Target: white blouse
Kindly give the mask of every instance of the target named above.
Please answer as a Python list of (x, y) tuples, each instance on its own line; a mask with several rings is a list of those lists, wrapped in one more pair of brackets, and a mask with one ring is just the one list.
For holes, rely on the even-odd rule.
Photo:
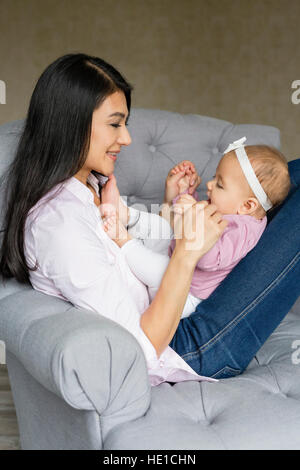
[[(149, 305), (148, 291), (145, 285), (134, 276), (127, 263), (124, 253), (127, 244), (136, 242), (132, 239), (120, 248), (108, 236), (104, 230), (99, 208), (95, 204), (92, 192), (76, 178), (72, 177), (54, 188), (29, 211), (25, 224), (24, 247), (27, 263), (31, 266), (38, 265), (37, 270), (30, 272), (30, 281), (35, 290), (70, 301), (75, 307), (88, 309), (98, 313), (116, 322), (133, 334), (143, 349), (147, 363), (150, 382), (153, 386), (165, 381), (176, 382), (191, 380), (215, 380), (199, 376), (169, 345), (158, 358), (152, 344), (140, 326), (140, 317)], [(171, 230), (168, 223), (158, 215), (129, 208), (130, 218), (129, 222), (131, 235), (141, 239), (157, 237), (157, 227), (167, 224), (166, 230)], [(98, 181), (97, 177), (91, 173), (88, 179), (99, 197)]]

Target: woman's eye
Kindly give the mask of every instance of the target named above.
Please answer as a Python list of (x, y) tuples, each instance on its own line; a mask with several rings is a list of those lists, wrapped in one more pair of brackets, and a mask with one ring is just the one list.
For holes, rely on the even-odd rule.
[(216, 184), (217, 187), (222, 189), (222, 185), (221, 187), (217, 182), (217, 186)]
[[(122, 126), (119, 124), (111, 124), (111, 126), (115, 127), (113, 128), (118, 128)], [(125, 126), (127, 127), (128, 126), (128, 122), (125, 122)]]

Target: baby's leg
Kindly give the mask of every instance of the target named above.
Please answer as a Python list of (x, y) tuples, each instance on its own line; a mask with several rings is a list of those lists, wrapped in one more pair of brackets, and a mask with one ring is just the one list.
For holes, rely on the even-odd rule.
[[(196, 297), (189, 293), (187, 297), (183, 311), (181, 315), (181, 318), (185, 318), (189, 316), (193, 313), (195, 312), (197, 306), (202, 300)], [(150, 300), (152, 301), (156, 294), (159, 288), (159, 286), (148, 288), (149, 296)]]
[(146, 247), (141, 240), (134, 239), (124, 245), (122, 249), (128, 264), (131, 270), (138, 279), (146, 285), (148, 286), (150, 299), (152, 300), (159, 287), (164, 274), (170, 260), (168, 255), (164, 254), (158, 253)]
[[(122, 251), (132, 272), (133, 272), (136, 277), (148, 287), (150, 301), (153, 300), (158, 290), (165, 272), (170, 260), (169, 256), (164, 254), (158, 253), (146, 247), (141, 240), (133, 239), (122, 247)], [(181, 318), (187, 317), (194, 312), (197, 306), (202, 300), (189, 293), (182, 313)]]

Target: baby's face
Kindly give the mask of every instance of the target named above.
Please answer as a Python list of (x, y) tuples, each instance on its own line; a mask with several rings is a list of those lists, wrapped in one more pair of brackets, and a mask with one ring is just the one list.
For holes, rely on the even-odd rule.
[(223, 214), (238, 214), (243, 202), (253, 195), (248, 183), (241, 168), (237, 158), (234, 152), (229, 152), (222, 157), (217, 168), (215, 177), (207, 183), (207, 195), (210, 202), (217, 206), (217, 210)]

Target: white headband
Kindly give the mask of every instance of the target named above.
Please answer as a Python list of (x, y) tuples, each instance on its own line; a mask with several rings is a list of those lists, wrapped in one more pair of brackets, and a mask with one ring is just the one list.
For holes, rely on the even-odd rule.
[(225, 150), (224, 155), (229, 152), (234, 150), (235, 152), (243, 172), (253, 192), (259, 201), (264, 210), (267, 211), (273, 206), (271, 202), (265, 192), (256, 176), (248, 157), (243, 144), (246, 140), (246, 136), (229, 145), (227, 149)]

